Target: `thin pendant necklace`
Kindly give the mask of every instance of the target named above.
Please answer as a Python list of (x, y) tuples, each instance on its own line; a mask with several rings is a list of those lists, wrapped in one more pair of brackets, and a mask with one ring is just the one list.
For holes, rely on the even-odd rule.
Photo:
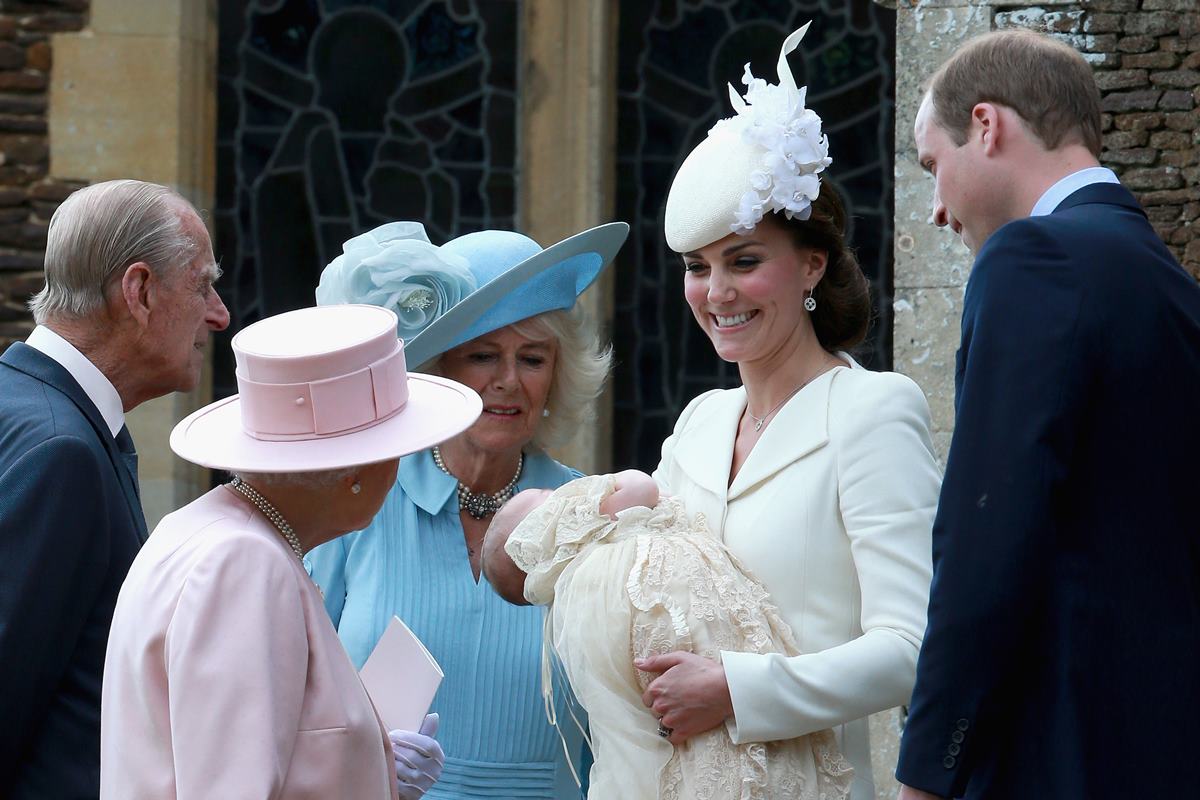
[(771, 409), (761, 417), (756, 416), (750, 410), (748, 401), (745, 412), (751, 417), (754, 422), (754, 431), (759, 433), (769, 418), (801, 390), (811, 382), (828, 370), (822, 369), (817, 372), (802, 382)]
[(262, 512), (287, 542), (297, 557), (303, 563), (304, 551), (299, 540), (291, 526), (275, 508), (258, 492), (239, 477), (235, 477), (229, 486), (241, 494)]
[(494, 493), (474, 492), (463, 482), (455, 477), (446, 466), (438, 446), (431, 449), (435, 465), (443, 472), (458, 481), (458, 494), (460, 510), (466, 511), (475, 519), (483, 519), (496, 513), (513, 495), (523, 468), (523, 453), (519, 454), (518, 464), (515, 473), (509, 482), (500, 490)]

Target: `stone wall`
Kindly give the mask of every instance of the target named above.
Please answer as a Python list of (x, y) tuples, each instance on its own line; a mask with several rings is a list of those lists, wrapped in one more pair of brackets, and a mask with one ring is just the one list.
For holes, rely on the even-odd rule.
[(38, 2), (6, 2), (0, 5), (0, 190), (0, 350), (27, 336), (34, 326), (25, 303), (43, 284), (42, 270), (46, 232), (51, 215), (62, 200), (82, 183), (49, 178), (49, 151), (47, 124), (49, 75), (52, 64), (50, 35), (57, 32), (76, 31), (85, 27), (89, 0), (42, 0)]
[(1037, 7), (999, 11), (993, 20), (996, 28), (1020, 26), (1046, 31), (1071, 43), (1093, 64), (1103, 100), (1104, 148), (1100, 160), (1119, 175), (1123, 183), (1137, 195), (1155, 228), (1181, 263), (1200, 280), (1200, 88), (1200, 2), (1196, 0), (1082, 0), (1076, 5), (1049, 9)]

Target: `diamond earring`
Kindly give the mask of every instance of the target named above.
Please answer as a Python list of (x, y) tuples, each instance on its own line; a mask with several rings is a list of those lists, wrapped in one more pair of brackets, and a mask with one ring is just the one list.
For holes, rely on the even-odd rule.
[(804, 308), (810, 313), (816, 310), (817, 304), (813, 295), (815, 288), (814, 286), (809, 292), (808, 296), (803, 301)]
[(362, 488), (359, 482), (355, 482), (351, 487), (351, 492), (356, 495), (360, 493)]

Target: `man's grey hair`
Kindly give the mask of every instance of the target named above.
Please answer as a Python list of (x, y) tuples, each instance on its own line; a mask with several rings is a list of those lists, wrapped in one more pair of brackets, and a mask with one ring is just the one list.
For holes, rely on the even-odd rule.
[(32, 298), (29, 305), (36, 322), (41, 323), (55, 316), (86, 318), (102, 308), (109, 283), (133, 263), (144, 262), (158, 275), (165, 278), (194, 259), (202, 244), (184, 231), (183, 214), (190, 206), (184, 198), (168, 187), (136, 180), (115, 180), (89, 186), (74, 192), (56, 210), (49, 225), (45, 257), (45, 287)]

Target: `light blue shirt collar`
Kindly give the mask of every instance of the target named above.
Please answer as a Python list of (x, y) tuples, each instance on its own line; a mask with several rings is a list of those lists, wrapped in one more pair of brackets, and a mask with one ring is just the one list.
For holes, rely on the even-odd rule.
[(1031, 217), (1042, 216), (1052, 213), (1062, 201), (1075, 192), (1089, 185), (1099, 183), (1108, 183), (1119, 184), (1119, 180), (1113, 171), (1104, 167), (1090, 167), (1075, 172), (1059, 180), (1046, 191), (1038, 200), (1030, 214)]
[[(431, 515), (440, 514), (455, 495), (457, 481), (439, 469), (433, 461), (432, 450), (426, 450), (402, 458), (398, 472), (398, 485), (414, 504)], [(568, 469), (542, 452), (535, 450), (525, 452), (525, 461), (516, 487), (518, 491), (530, 488), (555, 487), (564, 482), (563, 473)], [(570, 470), (574, 477), (579, 477), (579, 473)]]

